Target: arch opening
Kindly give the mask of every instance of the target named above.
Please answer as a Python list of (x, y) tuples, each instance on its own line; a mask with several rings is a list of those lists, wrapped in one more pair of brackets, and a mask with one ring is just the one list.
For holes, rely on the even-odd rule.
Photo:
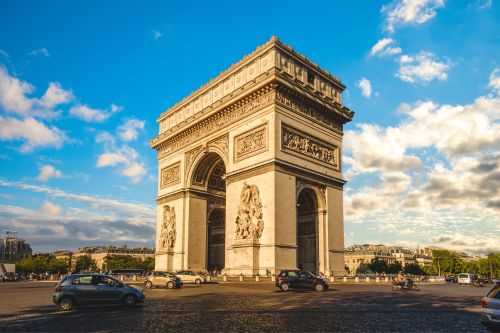
[(304, 188), (299, 194), (297, 201), (297, 268), (317, 273), (318, 271), (318, 201), (316, 193), (311, 188)]
[(216, 152), (208, 152), (199, 161), (194, 169), (192, 177), (192, 185), (199, 186), (203, 188), (204, 195), (207, 201), (207, 207), (205, 225), (206, 223), (206, 239), (205, 268), (209, 271), (217, 270), (219, 271), (223, 269), (225, 265), (225, 229), (226, 225), (225, 221), (226, 191), (225, 178), (226, 169), (224, 161)]

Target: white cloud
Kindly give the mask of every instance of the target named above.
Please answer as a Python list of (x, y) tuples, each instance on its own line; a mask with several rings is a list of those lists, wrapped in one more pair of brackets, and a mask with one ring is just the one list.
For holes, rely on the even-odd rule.
[(55, 82), (49, 83), (49, 87), (41, 98), (31, 98), (27, 96), (31, 94), (35, 91), (35, 87), (28, 82), (22, 81), (15, 77), (9, 75), (5, 68), (0, 67), (0, 107), (7, 112), (15, 113), (26, 117), (30, 116), (35, 117), (52, 118), (57, 116), (58, 112), (53, 109), (59, 105), (68, 103), (74, 99), (73, 93), (69, 90), (63, 89), (59, 83)]
[(413, 83), (417, 83), (426, 84), (435, 79), (438, 80), (443, 81), (447, 79), (448, 75), (447, 73), (452, 66), (447, 62), (443, 62), (436, 60), (436, 56), (429, 52), (423, 51), (413, 56), (405, 55), (400, 56), (400, 64), (398, 72), (395, 76), (399, 77), (402, 81)]
[(153, 36), (154, 39), (157, 40), (163, 36), (163, 33), (159, 31), (154, 30), (154, 31), (151, 32)]
[(146, 174), (146, 170), (144, 166), (142, 164), (138, 163), (133, 163), (123, 169), (122, 174), (132, 180), (132, 182), (137, 182), (141, 180), (145, 175)]
[(66, 104), (73, 100), (74, 96), (72, 92), (68, 90), (63, 89), (59, 83), (50, 82), (48, 88), (44, 94), (39, 102), (39, 104), (48, 109), (51, 109), (56, 106), (62, 104)]
[(129, 178), (131, 182), (136, 183), (140, 181), (146, 174), (146, 169), (143, 163), (138, 161), (139, 159), (139, 155), (136, 150), (126, 145), (124, 145), (118, 148), (115, 144), (114, 141), (103, 141), (107, 145), (106, 152), (99, 155), (96, 164), (96, 166), (100, 168), (105, 167), (115, 167), (122, 176)]
[(370, 56), (379, 55), (379, 56), (400, 54), (403, 50), (399, 47), (395, 47), (389, 46), (395, 41), (391, 38), (384, 38), (380, 40), (371, 48), (370, 55)]
[(6, 69), (0, 66), (0, 105), (5, 111), (17, 113), (25, 115), (29, 113), (33, 104), (33, 101), (25, 96), (26, 94), (30, 94), (34, 91), (34, 87), (30, 84), (10, 76)]
[(60, 148), (67, 139), (63, 131), (54, 126), (49, 127), (33, 118), (30, 117), (20, 120), (14, 118), (4, 117), (0, 116), (0, 140), (24, 140), (25, 142), (20, 149), (21, 152), (25, 153), (29, 152), (38, 147), (51, 147)]
[(62, 173), (51, 165), (45, 165), (40, 168), (40, 169), (38, 180), (46, 182), (47, 181), (52, 178), (61, 178), (63, 177)]
[(372, 89), (371, 84), (369, 80), (365, 78), (362, 78), (362, 79), (358, 81), (356, 85), (361, 89), (363, 97), (370, 98), (372, 91)]
[[(30, 191), (30, 198), (34, 198), (38, 195), (42, 197), (42, 206), (38, 209), (25, 208), (17, 206), (0, 205), (0, 224), (2, 228), (16, 230), (25, 237), (36, 251), (52, 251), (59, 248), (73, 249), (90, 243), (97, 244), (110, 244), (110, 240), (119, 244), (150, 246), (154, 245), (154, 235), (156, 216), (156, 210), (154, 206), (136, 202), (130, 202), (112, 199), (104, 199), (96, 196), (67, 192), (47, 187), (0, 179), (0, 186)], [(61, 205), (53, 204), (56, 199)], [(61, 206), (65, 207), (64, 211)]]
[(492, 89), (499, 95), (500, 95), (500, 70), (499, 68), (495, 68), (491, 74), (490, 74), (488, 86)]
[[(458, 235), (467, 232), (468, 240), (461, 240), (457, 237), (444, 244), (479, 253), (499, 247), (500, 241), (500, 229), (497, 224), (500, 207), (500, 155), (498, 144), (500, 140), (500, 97), (492, 94), (479, 97), (468, 105), (439, 105), (430, 101), (418, 102), (412, 105), (402, 104), (398, 110), (402, 118), (398, 124), (384, 127), (371, 124), (358, 124), (356, 130), (346, 132), (344, 146), (347, 183), (355, 188), (345, 188), (345, 208), (346, 224), (355, 231), (360, 222), (365, 228), (373, 226), (380, 235), (393, 235), (394, 240), (403, 238), (432, 245), (429, 240), (437, 235)], [(488, 230), (488, 236), (484, 237), (484, 230)], [(495, 82), (495, 74), (489, 81)], [(495, 89), (495, 83), (490, 86)]]
[(45, 201), (43, 205), (41, 206), (40, 211), (45, 214), (49, 216), (56, 216), (60, 215), (61, 211), (61, 208), (58, 206), (48, 201)]
[(381, 12), (386, 15), (385, 26), (385, 30), (391, 32), (395, 31), (396, 27), (406, 25), (416, 25), (424, 23), (433, 18), (436, 14), (436, 9), (444, 6), (444, 0), (394, 0), (390, 3), (382, 7)]
[(41, 48), (34, 50), (28, 53), (29, 55), (34, 56), (39, 56), (50, 57), (50, 55), (47, 49), (45, 48)]
[(113, 166), (118, 164), (125, 163), (127, 162), (126, 157), (120, 154), (116, 153), (102, 153), (98, 158), (98, 160), (96, 166), (98, 167), (102, 167)]
[(103, 122), (107, 120), (111, 115), (117, 112), (119, 112), (124, 108), (113, 104), (111, 105), (110, 109), (106, 110), (90, 108), (89, 106), (85, 105), (78, 104), (70, 108), (69, 113), (74, 116), (86, 122)]
[(136, 140), (138, 137), (138, 130), (143, 130), (144, 128), (145, 122), (135, 118), (130, 118), (132, 119), (127, 119), (122, 125), (118, 127), (118, 134), (123, 141), (129, 141)]

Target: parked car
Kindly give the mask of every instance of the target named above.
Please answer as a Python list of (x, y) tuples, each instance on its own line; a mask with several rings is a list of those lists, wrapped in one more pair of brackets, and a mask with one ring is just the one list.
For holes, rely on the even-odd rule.
[(82, 305), (114, 303), (130, 306), (144, 303), (145, 294), (142, 289), (134, 286), (128, 285), (112, 277), (101, 274), (75, 274), (66, 276), (57, 283), (53, 293), (53, 302), (62, 310), (71, 310), (77, 305)]
[(459, 285), (464, 284), (471, 284), (473, 280), (473, 274), (469, 273), (460, 273), (458, 276), (458, 283)]
[(445, 278), (445, 282), (456, 283), (457, 283), (458, 279), (456, 276), (448, 276), (446, 277)]
[(486, 294), (482, 299), (481, 318), (481, 322), (486, 326), (493, 329), (500, 330), (500, 282), (498, 279), (492, 287)]
[(181, 279), (183, 283), (192, 283), (199, 284), (203, 283), (207, 281), (206, 277), (195, 273), (192, 271), (186, 270), (184, 271), (180, 271), (175, 273), (175, 275)]
[(283, 270), (277, 275), (276, 280), (276, 287), (277, 287), (284, 291), (288, 291), (290, 288), (307, 289), (311, 289), (317, 291), (322, 291), (327, 290), (329, 286), (327, 281), (319, 277), (308, 271), (298, 270)]
[(2, 278), (3, 282), (14, 282), (19, 281), (19, 278), (15, 273), (11, 272), (5, 272)]
[(150, 289), (154, 287), (158, 287), (163, 286), (167, 287), (168, 289), (179, 288), (184, 284), (181, 279), (173, 274), (168, 272), (153, 271), (146, 277), (145, 286)]

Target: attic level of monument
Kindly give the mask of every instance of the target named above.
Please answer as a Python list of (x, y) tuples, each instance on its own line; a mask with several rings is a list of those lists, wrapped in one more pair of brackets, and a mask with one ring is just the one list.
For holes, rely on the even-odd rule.
[(343, 248), (343, 182), (341, 169), (343, 125), (352, 120), (354, 113), (342, 104), (342, 93), (345, 87), (339, 80), (273, 37), (266, 43), (158, 117), (159, 133), (151, 142), (151, 147), (158, 151), (158, 170), (156, 244), (156, 269), (170, 271), (185, 270), (220, 270), (229, 275), (263, 275), (270, 272), (276, 274), (283, 269), (303, 268), (328, 275), (342, 273), (344, 269)]
[[(307, 104), (314, 109), (325, 114), (323, 118), (332, 118), (340, 125), (351, 120), (354, 113), (342, 104), (341, 92), (346, 88), (339, 80), (317, 66), (274, 37), (265, 44), (259, 47), (252, 53), (223, 73), (162, 114), (157, 120), (160, 126), (160, 134), (150, 142), (155, 149), (161, 142), (175, 134), (208, 117), (229, 107), (234, 108), (255, 96), (254, 92), (268, 84), (276, 93), (274, 98), (285, 104), (299, 105), (300, 100), (308, 99)], [(299, 101), (292, 101), (298, 97)]]

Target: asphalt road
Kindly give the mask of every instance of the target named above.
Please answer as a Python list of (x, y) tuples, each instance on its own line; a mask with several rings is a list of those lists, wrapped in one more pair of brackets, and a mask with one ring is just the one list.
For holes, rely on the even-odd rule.
[(40, 282), (0, 283), (0, 332), (20, 332), (24, 331), (51, 332), (97, 332), (133, 331), (218, 332), (231, 332), (235, 331), (250, 332), (268, 331), (279, 332), (315, 332), (320, 331), (367, 332), (487, 332), (479, 322), (480, 299), (487, 289), (450, 284), (444, 285), (421, 285), (420, 292), (392, 291), (389, 284), (349, 284), (335, 283), (327, 292), (299, 291), (281, 292), (269, 282), (252, 283), (243, 282), (217, 283), (198, 286), (188, 285), (176, 290), (156, 289), (146, 291), (145, 305), (130, 309), (119, 306), (82, 307), (70, 312), (59, 312), (51, 301), (53, 283)]

